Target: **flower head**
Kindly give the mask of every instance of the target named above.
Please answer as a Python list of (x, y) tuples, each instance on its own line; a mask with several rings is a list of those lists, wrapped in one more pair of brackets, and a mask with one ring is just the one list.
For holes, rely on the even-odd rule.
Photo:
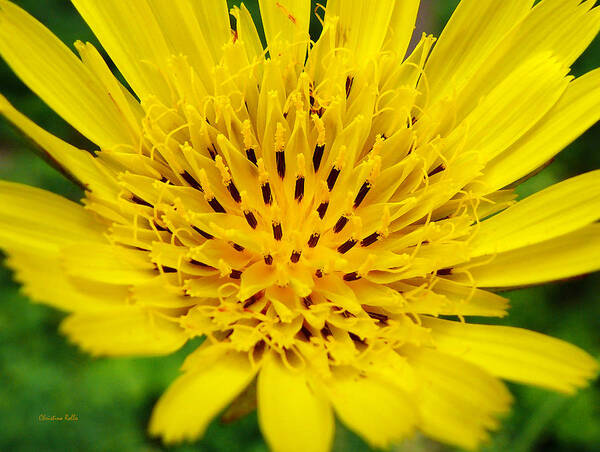
[[(425, 34), (406, 58), (419, 1), (331, 1), (313, 16), (309, 0), (259, 1), (267, 45), (265, 50), (247, 8), (233, 7), (234, 31), (225, 2), (72, 0), (134, 91), (123, 88), (92, 44), (77, 42), (78, 59), (39, 23), (9, 1), (0, 0), (0, 55), (43, 100), (98, 146), (93, 155), (75, 148), (37, 127), (0, 97), (0, 111), (87, 190), (81, 206), (41, 190), (10, 183), (0, 183), (0, 244), (31, 298), (71, 312), (60, 329), (84, 349), (95, 355), (150, 355), (171, 353), (191, 338), (205, 336), (205, 342), (183, 363), (183, 372), (157, 404), (150, 423), (150, 432), (169, 442), (199, 437), (214, 416), (232, 403), (232, 416), (257, 402), (260, 424), (268, 443), (276, 451), (329, 449), (335, 416), (375, 446), (385, 446), (418, 430), (436, 439), (474, 449), (498, 423), (496, 417), (507, 410), (511, 399), (500, 378), (570, 393), (594, 376), (598, 366), (588, 354), (562, 341), (522, 329), (468, 323), (469, 316), (505, 316), (508, 301), (490, 290), (556, 280), (600, 269), (600, 180), (598, 171), (572, 178), (515, 204), (511, 185), (544, 163), (599, 119), (600, 71), (573, 79), (568, 68), (599, 31), (600, 14), (593, 1), (499, 1), (463, 0), (439, 40)], [(319, 40), (311, 43), (308, 31), (311, 16), (323, 23)]]

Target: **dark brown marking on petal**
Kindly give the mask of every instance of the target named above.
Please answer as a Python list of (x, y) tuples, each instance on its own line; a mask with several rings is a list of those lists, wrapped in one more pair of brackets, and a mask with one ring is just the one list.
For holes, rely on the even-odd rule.
[(323, 145), (317, 145), (315, 148), (313, 155), (313, 166), (315, 173), (318, 171), (321, 163), (324, 151), (325, 146)]
[(334, 166), (331, 170), (327, 179), (327, 184), (329, 191), (332, 191), (334, 187), (340, 173), (340, 169), (339, 169)]
[(371, 188), (371, 184), (367, 181), (365, 181), (361, 187), (354, 201), (354, 205), (353, 205), (355, 209), (358, 208), (368, 193)]
[(361, 276), (356, 272), (352, 272), (350, 273), (344, 274), (343, 279), (348, 282), (355, 281), (361, 278)]
[(283, 235), (282, 231), (282, 227), (281, 223), (274, 223), (272, 224), (273, 234), (275, 240), (279, 241), (281, 240)]
[(285, 176), (286, 172), (286, 166), (285, 155), (284, 150), (278, 150), (276, 153), (276, 163), (277, 173), (282, 180)]
[(193, 229), (205, 238), (209, 240), (213, 239), (215, 237), (210, 234), (202, 230), (195, 226), (192, 226)]
[(337, 248), (337, 251), (342, 254), (344, 254), (354, 247), (356, 245), (357, 241), (353, 239), (349, 239), (344, 243)]
[(257, 166), (257, 160), (255, 152), (256, 151), (252, 148), (250, 148), (246, 150), (246, 155), (249, 161), (252, 163), (256, 166)]
[(290, 259), (292, 263), (297, 263), (299, 260), (301, 256), (301, 251), (298, 251), (296, 250), (292, 252)]
[(380, 234), (377, 232), (375, 232), (364, 238), (361, 242), (361, 246), (363, 247), (367, 247), (374, 243), (380, 238)]
[(257, 220), (254, 214), (250, 211), (244, 211), (244, 216), (247, 222), (250, 226), (252, 229), (256, 229), (256, 228), (258, 224)]
[(214, 197), (209, 200), (208, 201), (209, 204), (213, 209), (216, 213), (226, 213), (226, 211), (224, 208), (215, 197)]
[(263, 200), (264, 203), (268, 205), (272, 204), (273, 200), (270, 184), (268, 181), (262, 184), (261, 188)]
[(295, 189), (295, 200), (299, 202), (303, 199), (304, 193), (305, 183), (305, 179), (303, 176), (299, 176), (296, 180)]
[(182, 178), (192, 187), (200, 191), (204, 191), (201, 185), (188, 171), (184, 171), (181, 175)]
[(240, 203), (241, 201), (241, 196), (238, 190), (233, 181), (232, 179), (227, 186), (227, 188), (230, 194), (236, 203)]
[(334, 233), (338, 233), (342, 231), (348, 222), (349, 221), (347, 216), (341, 216), (335, 224), (333, 229)]
[(312, 248), (316, 247), (318, 243), (320, 238), (320, 234), (318, 233), (313, 233), (310, 237), (308, 242), (308, 246), (311, 248)]
[(327, 202), (322, 202), (317, 209), (317, 211), (319, 215), (320, 218), (323, 219), (327, 211), (329, 204), (329, 202), (325, 201)]

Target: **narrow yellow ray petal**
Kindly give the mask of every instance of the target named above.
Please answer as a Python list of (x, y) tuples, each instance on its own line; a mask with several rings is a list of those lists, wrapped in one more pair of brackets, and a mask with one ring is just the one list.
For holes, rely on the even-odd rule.
[(418, 416), (412, 401), (402, 389), (372, 375), (362, 376), (340, 371), (333, 375), (332, 379), (325, 382), (327, 393), (331, 400), (336, 413), (342, 422), (361, 436), (374, 447), (386, 448), (411, 434), (417, 422)]
[(248, 59), (251, 63), (263, 57), (263, 49), (257, 29), (252, 17), (249, 11), (243, 3), (239, 7), (235, 6), (232, 10), (232, 14), (236, 19), (236, 30), (240, 41), (245, 46)]
[[(516, 287), (563, 279), (595, 271), (600, 269), (600, 224), (593, 224), (567, 234), (542, 242), (498, 254), (492, 259), (485, 257), (481, 258), (481, 264), (477, 261), (464, 264), (479, 287)], [(458, 280), (465, 280), (460, 277), (461, 266), (453, 270)]]
[(395, 53), (398, 58), (403, 59), (410, 43), (415, 27), (417, 16), (419, 9), (420, 0), (396, 0), (383, 46), (383, 51), (391, 51)]
[(495, 416), (505, 413), (510, 406), (511, 396), (504, 384), (479, 367), (461, 359), (435, 350), (411, 348), (402, 351), (408, 355), (408, 361), (418, 375), (421, 385), (417, 395), (419, 402), (419, 428), (430, 437), (471, 450), (475, 449), (490, 437), (486, 430), (498, 428), (499, 423)]
[(147, 310), (137, 307), (125, 307), (98, 313), (75, 313), (66, 318), (60, 326), (61, 332), (87, 352), (95, 356), (106, 355), (110, 356), (163, 355), (171, 353), (180, 348), (189, 339), (182, 328), (171, 322)]
[(42, 129), (14, 108), (4, 97), (0, 95), (0, 114), (3, 115), (38, 145), (43, 153), (47, 154), (50, 160), (55, 163), (79, 184), (99, 194), (114, 195), (118, 190), (115, 184), (103, 174), (95, 163), (92, 155), (84, 150), (78, 149)]
[(333, 437), (334, 427), (333, 412), (327, 400), (323, 396), (314, 393), (313, 389), (309, 387), (304, 374), (298, 371), (293, 371), (284, 367), (277, 355), (271, 355), (265, 361), (259, 374), (257, 391), (258, 399), (258, 412), (260, 427), (271, 449), (278, 452), (304, 452), (308, 450), (316, 452), (326, 452), (330, 449)]
[(152, 435), (161, 435), (167, 443), (171, 443), (194, 439), (203, 434), (210, 421), (250, 383), (255, 374), (255, 370), (251, 367), (246, 354), (230, 352), (209, 363), (203, 362), (202, 366), (191, 369), (174, 381), (158, 402), (153, 411), (149, 426), (149, 430)]
[(481, 179), (486, 185), (486, 190), (491, 192), (499, 189), (529, 174), (547, 162), (590, 127), (600, 119), (600, 68), (576, 79), (569, 84), (564, 94), (554, 107), (528, 132), (504, 152), (488, 163)]
[(168, 105), (171, 103), (171, 91), (161, 71), (170, 55), (165, 39), (153, 14), (147, 0), (136, 0), (136, 2), (124, 2), (120, 0), (104, 0), (100, 2), (93, 0), (72, 0), (72, 2), (99, 40), (137, 95), (141, 98), (151, 95), (155, 96)]
[(102, 235), (103, 226), (82, 206), (52, 193), (36, 188), (16, 183), (0, 181), (0, 247), (6, 250), (22, 250), (55, 256), (61, 247), (76, 242), (106, 242)]
[(268, 47), (271, 52), (272, 59), (283, 49), (278, 46), (286, 41), (293, 45), (292, 52), (297, 63), (303, 65), (309, 39), (308, 33), (310, 22), (311, 3), (310, 0), (259, 0), (261, 14)]
[(21, 251), (11, 250), (7, 262), (8, 267), (14, 270), (16, 280), (23, 285), (23, 292), (34, 301), (47, 304), (61, 310), (72, 312), (96, 313), (114, 309), (125, 304), (129, 294), (127, 286), (108, 285), (80, 279), (68, 277), (62, 267), (62, 263), (59, 258)]
[(583, 174), (554, 185), (523, 200), (494, 216), (482, 222), (473, 240), (470, 244), (472, 257), (503, 252), (530, 245), (554, 238), (573, 231), (589, 224), (600, 218), (600, 170)]
[(61, 116), (92, 141), (103, 148), (132, 142), (127, 127), (119, 119), (120, 113), (108, 94), (91, 72), (60, 40), (40, 23), (20, 8), (8, 1), (2, 0), (0, 4), (0, 54), (20, 78), (27, 85)]
[(465, 85), (497, 45), (513, 26), (526, 16), (533, 4), (534, 0), (507, 0), (500, 2), (493, 0), (462, 0), (459, 4), (448, 23), (445, 27), (426, 65), (426, 80), (431, 91), (431, 102), (435, 101)]
[[(373, 8), (372, 2), (368, 0), (329, 0), (327, 4), (325, 20), (328, 21), (335, 17), (339, 18), (337, 34), (337, 46), (348, 49), (352, 64), (360, 67), (379, 54), (384, 43), (388, 30), (396, 2), (392, 0), (381, 0), (377, 2), (377, 7)], [(365, 21), (365, 17), (370, 18)]]
[[(501, 153), (523, 135), (551, 109), (566, 89), (569, 79), (565, 77), (567, 71), (556, 60), (552, 59), (550, 54), (540, 54), (523, 62), (520, 66), (490, 92), (464, 120), (470, 127), (463, 147), (468, 150), (478, 150), (483, 159), (491, 159)], [(460, 129), (456, 129), (455, 134), (460, 133)]]
[(144, 283), (155, 277), (155, 268), (147, 252), (103, 243), (78, 243), (74, 245), (65, 247), (61, 250), (66, 271), (69, 275), (95, 281), (113, 284), (133, 284)]
[(195, 16), (199, 26), (199, 32), (203, 33), (209, 49), (213, 58), (217, 62), (220, 60), (223, 53), (222, 49), (224, 45), (232, 39), (232, 35), (230, 26), (229, 11), (226, 0), (196, 1), (198, 0), (178, 0), (187, 3), (189, 3), (195, 12)]
[(524, 329), (502, 326), (467, 324), (432, 318), (423, 318), (423, 324), (431, 330), (435, 346), (440, 351), (466, 360), (499, 377), (510, 380), (539, 386), (571, 394), (577, 388), (585, 386), (598, 370), (598, 364), (595, 359), (579, 348), (564, 341)]

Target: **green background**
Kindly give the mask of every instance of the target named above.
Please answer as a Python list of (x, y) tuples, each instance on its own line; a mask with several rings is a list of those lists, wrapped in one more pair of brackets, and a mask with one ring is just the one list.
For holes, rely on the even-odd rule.
[[(177, 375), (182, 360), (197, 344), (190, 344), (174, 355), (162, 358), (94, 359), (82, 353), (56, 332), (63, 313), (31, 302), (21, 295), (8, 270), (0, 265), (0, 451), (7, 451), (192, 451), (267, 451), (260, 435), (255, 414), (229, 425), (214, 421), (202, 441), (169, 449), (146, 435), (146, 427), (152, 407), (165, 388)], [(515, 398), (514, 411), (503, 421), (503, 426), (483, 451), (600, 451), (600, 384), (596, 384), (570, 398), (533, 388), (511, 385)], [(600, 287), (600, 276), (592, 275), (574, 280), (509, 293), (512, 303), (511, 316), (497, 323), (526, 327), (573, 342), (600, 357), (599, 325), (600, 311), (597, 294)], [(0, 179), (17, 181), (44, 188), (76, 200), (82, 196), (80, 190), (34, 154), (29, 142), (0, 119)], [(557, 157), (549, 167), (520, 187), (519, 193), (524, 196), (565, 178), (600, 167), (600, 127), (596, 126)], [(86, 147), (88, 142), (52, 112), (16, 78), (4, 63), (0, 60), (0, 92), (37, 123), (77, 146)], [(70, 45), (77, 39), (98, 43), (72, 6), (65, 0), (18, 0), (17, 4), (24, 7)], [(437, 35), (458, 1), (423, 0), (420, 26)], [(334, 451), (370, 451), (358, 437), (338, 424)], [(600, 40), (596, 40), (574, 66), (573, 73), (580, 75), (597, 66), (600, 59)], [(419, 437), (392, 449), (400, 451), (446, 451), (446, 447)], [(39, 422), (41, 414), (49, 416), (77, 415), (78, 420), (69, 422)], [(247, 6), (256, 14), (256, 1), (248, 1)]]

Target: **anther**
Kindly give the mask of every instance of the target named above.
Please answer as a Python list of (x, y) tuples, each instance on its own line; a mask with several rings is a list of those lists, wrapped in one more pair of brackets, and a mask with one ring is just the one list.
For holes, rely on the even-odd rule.
[(255, 165), (257, 165), (257, 160), (255, 152), (256, 151), (252, 148), (248, 148), (250, 149), (246, 149), (246, 155), (248, 160)]
[(428, 174), (429, 178), (430, 177), (444, 170), (445, 168), (443, 164), (440, 164), (430, 172)]
[(246, 309), (248, 308), (259, 300), (263, 296), (263, 292), (262, 291), (253, 295), (244, 301), (243, 308)]
[(380, 238), (380, 234), (377, 232), (375, 232), (370, 235), (364, 238), (360, 243), (361, 247), (367, 247), (374, 243)]
[(181, 175), (182, 178), (192, 187), (200, 191), (204, 191), (200, 183), (194, 179), (194, 178), (188, 171), (184, 171)]
[(264, 203), (268, 205), (272, 204), (273, 199), (272, 196), (271, 188), (269, 183), (268, 181), (264, 183), (261, 186), (262, 195)]
[(440, 276), (451, 275), (452, 273), (452, 268), (443, 268), (445, 269), (441, 269), (437, 270), (436, 275)]
[(246, 119), (242, 125), (242, 131), (244, 144), (246, 151), (246, 155), (249, 161), (256, 165), (257, 165), (257, 160), (255, 152), (255, 141), (253, 137), (252, 130), (252, 125), (250, 120)]
[(214, 196), (212, 198), (208, 200), (209, 205), (212, 207), (215, 212), (220, 213), (226, 213), (226, 211), (224, 208)]
[(318, 278), (322, 278), (323, 276), (323, 271), (321, 269), (317, 269), (315, 273), (315, 276)]
[(189, 263), (198, 266), (200, 266), (206, 268), (215, 268), (210, 266), (209, 265), (202, 262), (198, 261), (194, 259), (190, 259)]
[(239, 252), (243, 252), (245, 249), (244, 247), (236, 243), (232, 243), (233, 248), (237, 251)]
[(131, 201), (139, 205), (141, 205), (153, 208), (154, 207), (153, 205), (134, 194), (132, 194), (130, 200), (131, 198)]
[(281, 240), (283, 235), (282, 230), (282, 226), (280, 222), (273, 222), (272, 225), (273, 235), (275, 239), (275, 240), (279, 241)]
[(303, 199), (304, 193), (305, 184), (305, 180), (304, 176), (298, 176), (296, 180), (295, 189), (295, 200), (299, 202)]
[(361, 278), (361, 276), (356, 272), (352, 272), (350, 273), (344, 274), (343, 278), (344, 280), (349, 282), (351, 281), (355, 281)]
[(356, 197), (355, 197), (353, 206), (354, 208), (358, 208), (368, 193), (371, 188), (371, 184), (369, 181), (365, 181), (361, 187)]
[(214, 144), (211, 144), (211, 147), (208, 147), (207, 149), (212, 160), (214, 161), (216, 157), (218, 154), (216, 148)]
[(285, 139), (285, 130), (282, 123), (278, 123), (276, 128), (275, 137), (276, 164), (278, 176), (283, 179), (285, 176), (286, 171), (285, 152), (284, 152), (286, 140)]
[(318, 145), (320, 144), (317, 144), (314, 151), (313, 156), (313, 166), (315, 173), (319, 170), (323, 155), (325, 146), (324, 144)]
[(318, 134), (316, 146), (313, 155), (313, 166), (315, 173), (318, 171), (321, 163), (325, 147), (325, 142), (326, 134), (325, 136), (326, 131), (324, 123), (318, 115), (312, 115), (313, 121)]
[(205, 238), (209, 240), (213, 239), (215, 237), (210, 234), (196, 227), (197, 226), (192, 226), (193, 229)]
[(273, 259), (272, 255), (268, 254), (264, 256), (264, 260), (265, 264), (270, 265), (274, 264), (273, 263)]
[(323, 219), (327, 211), (329, 204), (328, 200), (324, 202), (322, 202), (317, 209), (320, 219)]
[(388, 316), (387, 315), (371, 312), (367, 312), (368, 316), (372, 318), (379, 321), (380, 322), (386, 324), (388, 320)]
[(345, 93), (346, 91), (346, 98), (349, 98), (352, 87), (354, 80), (354, 78), (349, 76), (348, 76), (346, 80)]
[(278, 150), (276, 153), (276, 162), (277, 172), (279, 176), (279, 177), (283, 179), (285, 177), (286, 167), (284, 150)]
[(308, 309), (313, 303), (312, 299), (309, 294), (308, 296), (307, 296), (303, 298), (303, 302), (304, 306)]
[(231, 270), (229, 277), (233, 279), (240, 279), (242, 274), (242, 271), (238, 270)]
[(170, 267), (166, 266), (162, 266), (162, 271), (165, 273), (176, 273), (177, 271), (177, 269)]
[(344, 215), (342, 215), (335, 224), (333, 229), (334, 233), (338, 233), (342, 231), (348, 222), (348, 217)]
[(257, 220), (252, 211), (247, 210), (245, 211), (244, 212), (244, 216), (247, 222), (250, 226), (252, 229), (256, 229), (256, 228), (258, 224)]
[(334, 164), (334, 166), (331, 170), (327, 179), (327, 186), (330, 192), (334, 187), (340, 173), (340, 169), (338, 169)]
[(290, 259), (292, 263), (297, 263), (299, 260), (301, 256), (301, 251), (294, 250), (291, 255)]
[(320, 238), (320, 234), (318, 233), (313, 233), (310, 237), (308, 242), (308, 246), (311, 248), (312, 248), (316, 247), (318, 243)]
[(357, 241), (354, 239), (349, 239), (344, 243), (337, 248), (337, 251), (342, 254), (344, 254), (354, 247), (356, 245)]
[(232, 197), (236, 203), (240, 203), (241, 201), (241, 197), (239, 192), (233, 181), (234, 180), (232, 180), (228, 183), (227, 188)]
[(324, 338), (326, 338), (333, 335), (328, 325), (326, 323), (325, 325), (321, 330), (321, 332)]

